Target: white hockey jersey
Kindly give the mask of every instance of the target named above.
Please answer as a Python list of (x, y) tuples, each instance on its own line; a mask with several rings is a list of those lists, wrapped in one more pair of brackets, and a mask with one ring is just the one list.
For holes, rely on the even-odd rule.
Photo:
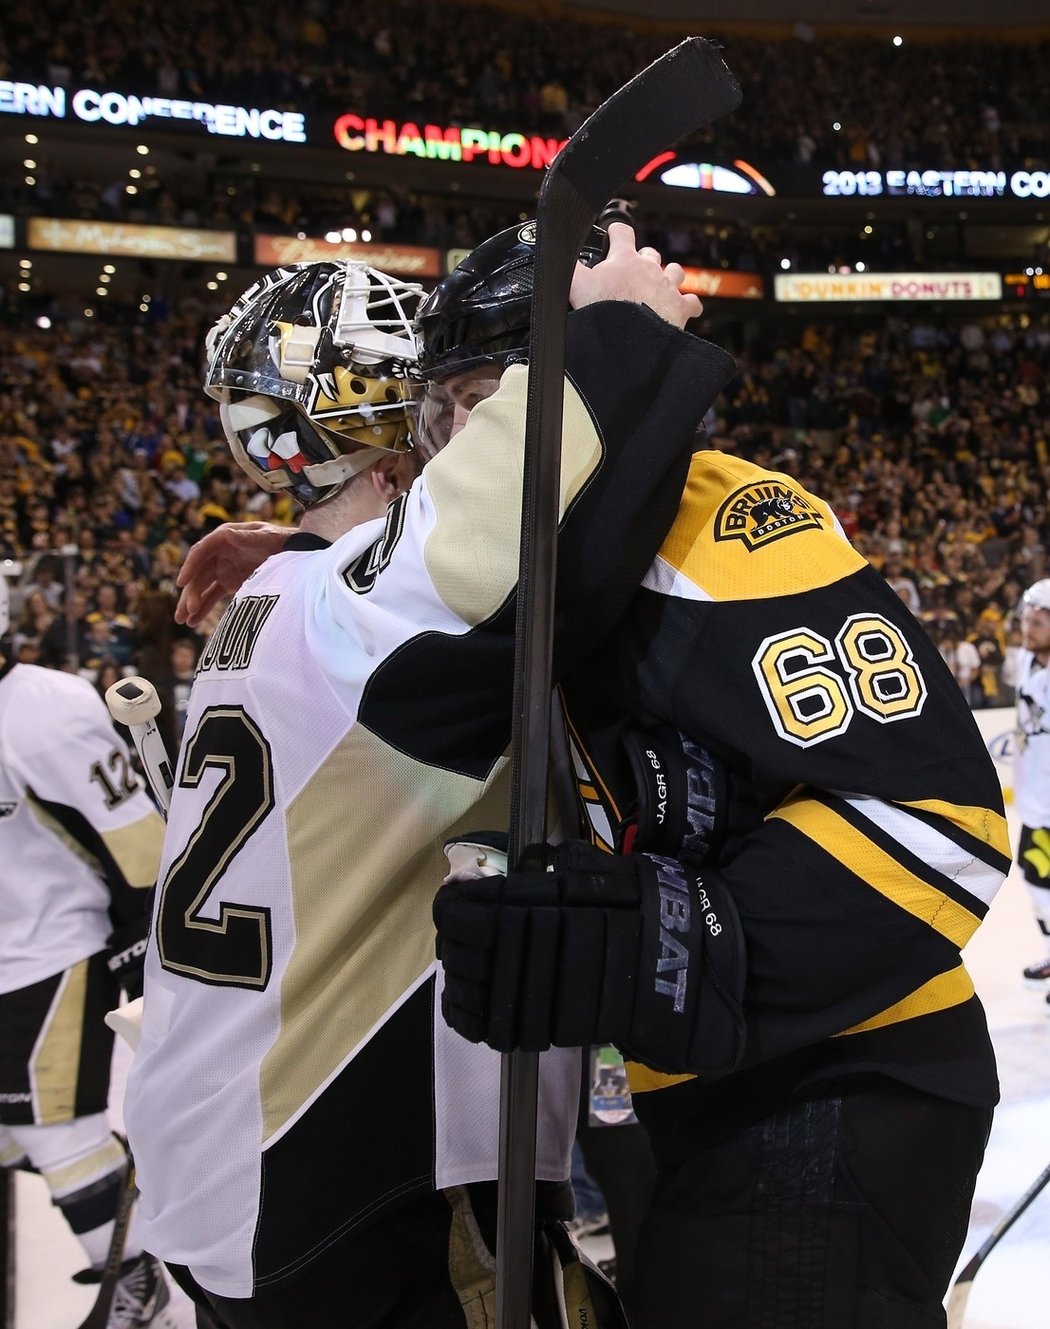
[[(187, 714), (147, 963), (143, 1034), (129, 1080), (124, 1114), (138, 1167), (146, 1248), (187, 1267), (206, 1289), (227, 1297), (248, 1297), (294, 1279), (341, 1237), (407, 1195), (496, 1176), (499, 1056), (458, 1039), (441, 1021), (430, 902), (446, 870), (442, 842), (458, 832), (505, 825), (525, 371), (517, 367), (386, 518), (354, 529), (331, 545), (301, 534), (246, 582), (202, 654)], [(635, 347), (629, 372), (601, 350), (576, 356), (575, 390), (567, 384), (560, 505), (571, 510), (560, 541), (560, 639), (590, 650), (622, 611), (674, 512), (695, 424), (702, 416), (715, 361), (720, 387), (732, 363), (723, 354), (624, 304), (569, 319), (587, 346), (595, 318)], [(576, 1116), (580, 1054), (568, 1049), (542, 1058), (537, 1176), (565, 1180)], [(673, 410), (653, 405), (658, 383), (672, 379)]]
[(81, 677), (20, 663), (0, 675), (0, 993), (24, 988), (62, 971), (104, 948), (113, 924), (110, 913), (115, 893), (152, 885), (157, 875), (164, 825), (132, 768), (127, 750), (95, 689)]
[(1014, 797), (1015, 807), (1023, 825), (1033, 829), (1050, 827), (1050, 669), (1037, 663), (1032, 652), (1021, 649), (1017, 657), (1016, 712), (1017, 734), (1014, 763)]

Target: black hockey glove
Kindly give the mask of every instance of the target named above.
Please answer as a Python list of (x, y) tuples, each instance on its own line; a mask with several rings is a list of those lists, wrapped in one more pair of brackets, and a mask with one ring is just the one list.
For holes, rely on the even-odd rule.
[(110, 972), (117, 980), (130, 1000), (143, 995), (143, 975), (144, 959), (148, 941), (150, 918), (144, 913), (139, 919), (117, 926), (107, 939), (106, 965)]
[(448, 880), (437, 893), (433, 910), (445, 980), (441, 1011), (447, 1023), (470, 1042), (483, 1042), (500, 1051), (609, 1043), (658, 1070), (718, 1075), (733, 1070), (743, 1050), (742, 992), (745, 974), (744, 948), (735, 907), (716, 873), (702, 874), (681, 861), (651, 854), (611, 855), (574, 841), (551, 851), (551, 871), (524, 871), (501, 876)]
[(755, 791), (746, 777), (683, 733), (669, 726), (626, 726), (618, 738), (629, 763), (633, 777), (634, 799), (625, 803), (622, 819), (615, 829), (615, 844), (619, 853), (645, 852), (679, 858), (710, 869), (735, 856), (740, 841), (762, 822)]
[(628, 727), (620, 737), (634, 776), (636, 799), (620, 829), (618, 848), (621, 853), (643, 852), (688, 858), (697, 865), (704, 864), (710, 852), (722, 839), (727, 807), (727, 773), (723, 764), (713, 758), (705, 749), (675, 729), (665, 726), (649, 728)]

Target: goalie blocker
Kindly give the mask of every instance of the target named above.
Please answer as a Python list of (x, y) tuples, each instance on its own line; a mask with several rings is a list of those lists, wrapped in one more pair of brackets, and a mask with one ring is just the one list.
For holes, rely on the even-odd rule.
[(745, 972), (743, 940), (735, 906), (717, 876), (671, 858), (646, 852), (614, 857), (581, 842), (571, 842), (550, 852), (550, 870), (446, 881), (435, 898), (434, 915), (445, 978), (441, 1012), (449, 1025), (465, 1038), (504, 1051), (611, 1043), (657, 1070), (719, 1076), (734, 1070), (744, 1049), (744, 1024), (741, 1005)]

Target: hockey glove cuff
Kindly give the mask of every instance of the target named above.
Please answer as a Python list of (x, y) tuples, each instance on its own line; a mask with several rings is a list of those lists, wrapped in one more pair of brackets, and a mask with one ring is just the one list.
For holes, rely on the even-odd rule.
[(685, 735), (670, 727), (644, 729), (628, 728), (621, 739), (634, 775), (636, 798), (632, 813), (621, 830), (620, 853), (644, 852), (686, 858), (700, 865), (705, 861), (712, 846), (721, 842), (727, 806), (727, 779), (724, 765)]

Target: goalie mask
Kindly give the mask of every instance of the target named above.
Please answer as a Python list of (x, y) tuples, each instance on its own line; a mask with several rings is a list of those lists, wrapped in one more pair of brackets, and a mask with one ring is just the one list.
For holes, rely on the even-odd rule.
[[(429, 295), (417, 313), (420, 375), (425, 379), (441, 380), (480, 365), (493, 364), (501, 370), (509, 364), (527, 361), (536, 241), (536, 222), (530, 221), (499, 232), (475, 248)], [(592, 267), (607, 251), (607, 234), (594, 226), (580, 251), (580, 260)]]
[(383, 452), (405, 452), (413, 446), (408, 426), (418, 388), (408, 375), (417, 360), (411, 322), (423, 290), (357, 261), (296, 263), (270, 272), (244, 293), (207, 335), (205, 391), (220, 403), (220, 419), (235, 460), (256, 483), (269, 492), (289, 491), (304, 508), (330, 499), (354, 475), (374, 464)]

